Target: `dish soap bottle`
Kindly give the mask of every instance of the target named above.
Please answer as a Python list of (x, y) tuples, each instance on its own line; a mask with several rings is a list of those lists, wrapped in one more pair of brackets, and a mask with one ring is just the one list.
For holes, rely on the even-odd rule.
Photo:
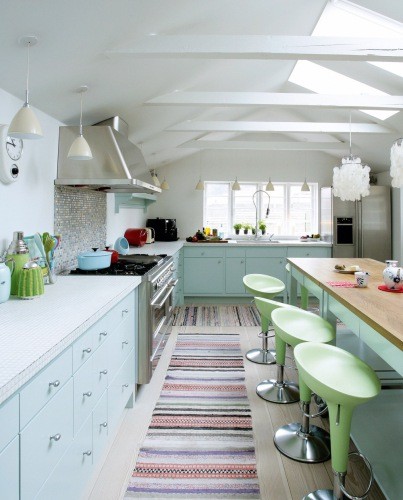
[(23, 231), (17, 231), (13, 233), (13, 240), (9, 246), (7, 253), (7, 259), (13, 259), (14, 263), (14, 271), (11, 277), (11, 287), (10, 291), (11, 295), (17, 295), (19, 279), (21, 271), (26, 263), (30, 260), (30, 257), (28, 247), (23, 239)]

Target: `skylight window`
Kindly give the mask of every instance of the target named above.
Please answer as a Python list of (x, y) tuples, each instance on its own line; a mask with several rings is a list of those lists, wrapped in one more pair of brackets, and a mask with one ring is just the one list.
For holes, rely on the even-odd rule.
[[(344, 0), (332, 1), (327, 5), (311, 36), (362, 37), (372, 37), (397, 38), (403, 36), (403, 25), (398, 22)], [(309, 89), (315, 92), (326, 93), (342, 93), (350, 95), (387, 95), (386, 93), (358, 81), (322, 67), (317, 64), (306, 61), (298, 61), (291, 75), (289, 81)], [(399, 76), (403, 78), (403, 63), (395, 62), (369, 62), (374, 65)], [(360, 110), (383, 121), (399, 111), (369, 110)]]

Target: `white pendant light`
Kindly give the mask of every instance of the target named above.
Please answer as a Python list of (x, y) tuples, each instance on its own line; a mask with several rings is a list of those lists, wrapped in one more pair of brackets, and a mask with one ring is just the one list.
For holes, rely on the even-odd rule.
[(164, 179), (160, 187), (161, 187), (161, 189), (165, 190), (169, 190), (170, 188), (170, 187), (167, 181), (166, 180), (165, 176)]
[(153, 184), (157, 187), (161, 187), (161, 184), (159, 180), (155, 171), (156, 170), (152, 170), (151, 173)]
[(391, 159), (390, 174), (392, 179), (391, 183), (392, 187), (401, 188), (403, 187), (403, 139), (401, 138), (394, 142), (391, 148), (390, 159)]
[(333, 194), (344, 201), (354, 201), (359, 200), (363, 197), (369, 195), (370, 189), (369, 178), (370, 166), (361, 164), (361, 158), (352, 155), (351, 150), (351, 113), (350, 116), (350, 151), (349, 156), (342, 157), (342, 163), (340, 166), (333, 169)]
[(26, 86), (25, 101), (23, 106), (14, 117), (10, 124), (8, 131), (8, 135), (15, 138), (26, 139), (39, 139), (43, 137), (43, 134), (41, 126), (33, 111), (29, 105), (29, 53), (30, 47), (36, 44), (38, 40), (36, 36), (27, 36), (19, 39), (20, 44), (27, 47), (27, 71)]
[(310, 190), (310, 188), (308, 184), (307, 183), (306, 178), (305, 178), (301, 188), (302, 193), (303, 192), (309, 192)]
[(82, 108), (83, 94), (88, 90), (88, 86), (81, 86), (77, 91), (80, 95), (80, 117), (79, 134), (77, 138), (73, 142), (70, 147), (68, 154), (68, 158), (74, 160), (89, 160), (93, 158), (92, 152), (88, 143), (83, 136), (82, 123)]
[(232, 190), (235, 191), (241, 190), (240, 184), (239, 183), (237, 179), (237, 176), (235, 180), (235, 181), (232, 186)]
[(265, 190), (268, 191), (274, 191), (275, 189), (270, 177), (269, 176), (269, 180), (266, 186)]

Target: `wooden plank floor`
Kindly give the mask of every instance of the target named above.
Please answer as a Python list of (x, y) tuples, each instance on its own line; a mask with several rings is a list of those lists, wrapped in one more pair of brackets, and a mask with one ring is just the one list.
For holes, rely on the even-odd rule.
[[(277, 405), (269, 403), (257, 396), (255, 389), (260, 380), (276, 377), (276, 365), (268, 366), (258, 365), (245, 360), (246, 379), (248, 394), (252, 410), (258, 470), (262, 500), (299, 500), (307, 493), (318, 488), (332, 488), (332, 474), (330, 461), (322, 464), (304, 464), (288, 459), (279, 453), (273, 444), (273, 434), (277, 428), (287, 423), (300, 421), (301, 417), (298, 404)], [(194, 332), (202, 332), (233, 331), (233, 328), (191, 327), (174, 327), (165, 351), (150, 384), (140, 387), (137, 395), (135, 407), (126, 411), (121, 427), (88, 500), (119, 500), (123, 498), (128, 480), (136, 460), (136, 456), (146, 433), (154, 406), (159, 396), (174, 345), (179, 331)], [(349, 470), (348, 488), (356, 495), (366, 489), (367, 477), (359, 462), (354, 462), (354, 472)], [(238, 327), (243, 354), (253, 347), (257, 347), (261, 341), (257, 338), (258, 327)], [(381, 500), (385, 498), (375, 483), (367, 499), (372, 500)], [(297, 380), (297, 372), (293, 369), (287, 369), (286, 374), (289, 379)], [(316, 425), (327, 428), (327, 420), (318, 418), (312, 422)], [(292, 359), (288, 359), (286, 364), (292, 365)]]

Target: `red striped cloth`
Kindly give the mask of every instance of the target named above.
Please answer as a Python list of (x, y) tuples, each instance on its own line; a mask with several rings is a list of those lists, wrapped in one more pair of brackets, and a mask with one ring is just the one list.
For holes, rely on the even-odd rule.
[(329, 281), (327, 282), (330, 286), (337, 287), (345, 287), (350, 288), (355, 287), (357, 286), (355, 282), (345, 281)]

